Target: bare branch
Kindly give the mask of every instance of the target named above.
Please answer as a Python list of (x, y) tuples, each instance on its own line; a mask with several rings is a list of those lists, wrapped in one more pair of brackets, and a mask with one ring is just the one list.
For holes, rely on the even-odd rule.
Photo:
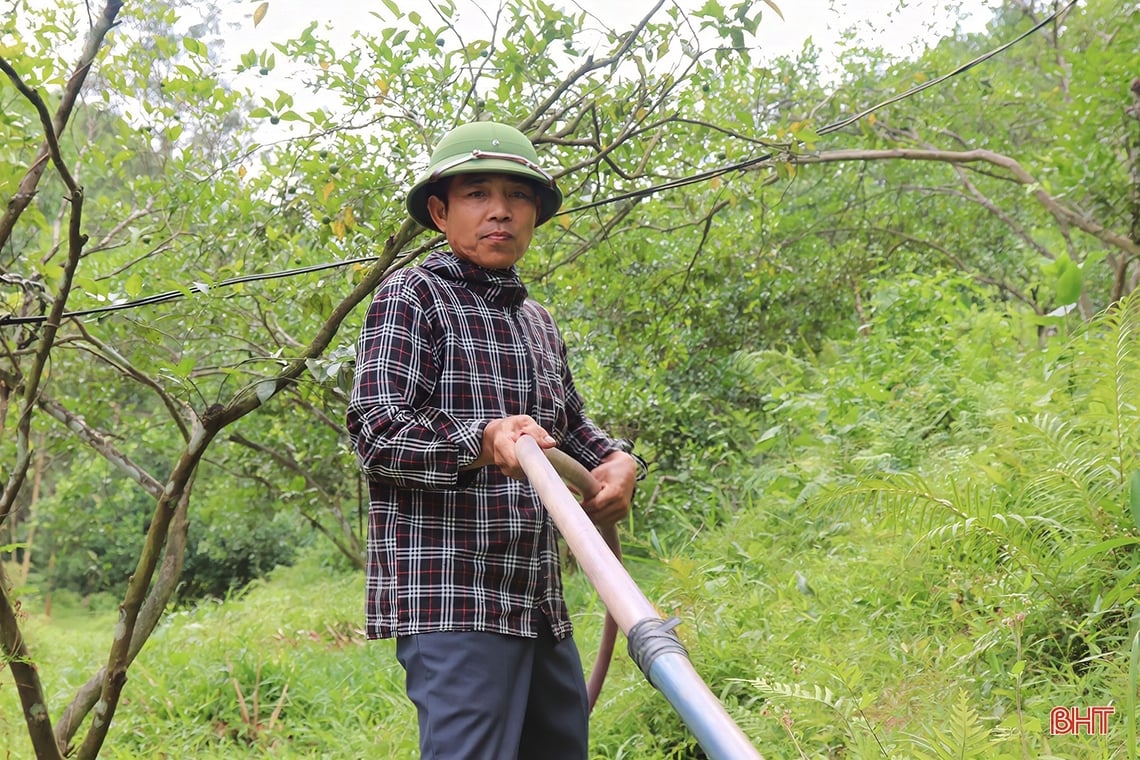
[(20, 617), (17, 606), (9, 596), (7, 579), (0, 564), (0, 646), (4, 654), (4, 659), (11, 671), (24, 712), (24, 719), (37, 757), (46, 760), (62, 760), (63, 756), (54, 738), (46, 699), (38, 673), (19, 626)]
[[(229, 436), (230, 441), (266, 456), (279, 464), (285, 470), (299, 475), (304, 479), (307, 486), (319, 494), (326, 507), (339, 527), (340, 533), (336, 534), (322, 523), (318, 517), (301, 507), (298, 511), (301, 515), (312, 527), (323, 535), (348, 559), (359, 569), (364, 569), (364, 558), (359, 541), (338, 505), (341, 501), (340, 497), (323, 487), (312, 473), (298, 462), (292, 455), (286, 454), (235, 433)], [(275, 487), (259, 478), (253, 478), (269, 489)]]
[[(30, 202), (36, 186), (46, 167), (45, 158), (50, 155), (58, 173), (68, 188), (71, 207), (68, 235), (68, 257), (63, 267), (57, 297), (53, 300), (47, 319), (41, 328), (31, 366), (21, 379), (23, 383), (21, 405), (16, 425), (15, 457), (0, 498), (0, 523), (6, 519), (22, 488), (32, 459), (31, 422), (40, 392), (40, 386), (47, 367), (86, 239), (81, 230), (84, 196), (62, 159), (57, 138), (69, 116), (92, 60), (121, 5), (120, 0), (109, 0), (104, 15), (106, 30), (99, 34), (95, 29), (89, 38), (81, 65), (69, 82), (53, 123), (41, 98), (23, 83), (15, 70), (1, 58), (0, 66), (17, 88), (35, 107), (45, 131), (45, 138), (39, 155), (0, 219), (0, 248), (7, 244), (17, 219)], [(29, 719), (28, 727), (35, 742), (39, 730), (31, 719), (41, 710), (46, 715), (47, 705), (42, 700), (37, 704), (23, 703)], [(32, 667), (25, 676), (32, 681), (20, 693), (22, 698), (32, 698), (40, 687), (36, 670)], [(20, 640), (6, 637), (0, 643), (6, 656), (13, 657), (20, 653), (6, 647), (20, 645)], [(18, 625), (4, 613), (2, 625)], [(50, 748), (41, 748), (44, 753), (57, 751), (53, 741)]]
[(51, 142), (60, 135), (69, 119), (85, 80), (105, 37), (116, 24), (115, 20), (122, 6), (122, 0), (108, 0), (88, 36), (77, 65), (67, 84), (61, 101), (56, 111), (52, 126), (24, 178), (0, 219), (0, 249), (7, 245), (17, 220), (30, 203), (45, 169)]
[(188, 411), (181, 403), (167, 392), (161, 384), (136, 367), (116, 350), (89, 333), (80, 321), (76, 324), (86, 343), (83, 347), (120, 372), (153, 391), (160, 399), (172, 420), (177, 426), (184, 440), (189, 440), (190, 432), (184, 414)]
[(91, 426), (80, 416), (72, 412), (56, 401), (46, 396), (40, 396), (39, 407), (65, 426), (81, 441), (85, 443), (138, 484), (156, 500), (162, 497), (163, 485), (143, 468), (117, 449), (107, 437)]
[(591, 72), (617, 63), (624, 57), (651, 19), (664, 4), (664, 0), (659, 0), (654, 6), (638, 23), (631, 31), (625, 34), (622, 43), (614, 53), (603, 59), (596, 61), (591, 57), (550, 92), (546, 99), (536, 107), (531, 115), (517, 126), (521, 131), (526, 132), (532, 127), (539, 117), (549, 111), (561, 97), (575, 82)]
[(141, 636), (143, 642), (147, 637), (146, 601), (155, 597), (149, 589), (180, 504), (187, 499), (198, 465), (218, 430), (208, 416), (192, 429), (190, 438), (165, 484), (154, 511), (135, 570), (129, 578), (127, 590), (119, 609), (119, 617), (95, 708), (97, 714), (75, 756), (79, 760), (94, 760), (98, 755), (107, 735), (127, 678), (127, 671), (136, 653), (135, 638)]
[(561, 260), (549, 266), (537, 276), (545, 279), (558, 269), (571, 263), (594, 248), (601, 242), (607, 239), (617, 227), (631, 212), (639, 203), (632, 200), (623, 203), (594, 233), (591, 237), (583, 240), (568, 254)]
[(1069, 207), (1044, 190), (1039, 182), (1013, 158), (987, 150), (973, 150), (964, 152), (900, 148), (881, 150), (840, 150), (814, 154), (796, 154), (786, 157), (789, 162), (799, 165), (845, 162), (901, 160), (938, 162), (959, 165), (981, 163), (999, 167), (1007, 172), (1011, 180), (1026, 187), (1042, 207), (1051, 214), (1062, 228), (1075, 227), (1094, 237), (1107, 245), (1134, 256), (1140, 255), (1140, 243), (1131, 240), (1125, 235), (1110, 230), (1095, 220)]
[[(687, 287), (697, 261), (703, 251), (709, 235), (715, 215), (728, 206), (729, 201), (720, 201), (707, 212), (702, 221), (702, 233), (701, 238), (690, 259), (689, 263), (684, 272), (682, 285), (678, 288), (676, 298), (662, 310), (662, 314), (667, 314), (673, 310), (680, 301)], [(657, 332), (653, 339), (654, 345), (660, 338), (660, 330), (667, 325), (659, 321)]]
[(969, 178), (961, 166), (955, 165), (954, 169), (971, 197), (978, 203), (1001, 221), (1026, 243), (1044, 257), (1051, 259), (1055, 258), (1053, 252), (1046, 248), (1035, 240), (1026, 230), (984, 194), (977, 187)]
[[(51, 116), (44, 101), (36, 91), (30, 88), (23, 82), (18, 73), (4, 58), (0, 57), (0, 68), (14, 84), (19, 92), (32, 104), (37, 113), (45, 134), (44, 153), (51, 158), (64, 183), (69, 190), (73, 190), (78, 186), (63, 161)], [(42, 160), (37, 156), (37, 165), (42, 165)]]
[[(183, 492), (171, 523), (162, 565), (157, 579), (140, 611), (127, 654), (129, 662), (133, 662), (153, 631), (157, 626), (177, 586), (183, 566), (188, 533), (188, 522), (187, 515), (190, 493), (189, 488)], [(71, 739), (78, 730), (84, 718), (97, 703), (106, 671), (105, 665), (79, 688), (71, 701), (61, 715), (55, 726), (55, 741), (59, 747), (67, 748)]]

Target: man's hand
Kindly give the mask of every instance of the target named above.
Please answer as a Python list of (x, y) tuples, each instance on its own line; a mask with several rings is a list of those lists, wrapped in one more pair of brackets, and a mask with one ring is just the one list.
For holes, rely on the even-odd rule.
[(585, 512), (596, 525), (611, 525), (623, 519), (629, 514), (637, 473), (636, 460), (627, 453), (619, 451), (610, 454), (591, 473), (600, 486), (600, 490), (592, 497), (583, 501), (582, 506)]
[(506, 476), (519, 480), (526, 480), (526, 475), (517, 458), (515, 444), (522, 435), (531, 435), (542, 449), (554, 448), (558, 442), (529, 415), (518, 415), (490, 421), (484, 429), (480, 456), (463, 469), (473, 469), (485, 466), (496, 465)]

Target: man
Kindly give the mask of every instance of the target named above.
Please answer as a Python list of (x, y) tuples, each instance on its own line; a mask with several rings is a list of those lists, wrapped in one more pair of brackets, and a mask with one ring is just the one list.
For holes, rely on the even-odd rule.
[(597, 524), (613, 523), (628, 514), (636, 473), (636, 461), (586, 417), (567, 365), (565, 347), (550, 314), (528, 298), (514, 266), (527, 251), (535, 227), (552, 218), (563, 196), (527, 138), (512, 126), (483, 122), (456, 127), (441, 140), (406, 201), (413, 219), (444, 234), (451, 250), (430, 254), (420, 265), (395, 272), (380, 287), (368, 311), (359, 340), (355, 381), (348, 411), (348, 428), (370, 487), (367, 588), (367, 636), (397, 639), (397, 656), (406, 671), (407, 694), (417, 707), (422, 758), (582, 760), (587, 757), (587, 699), (582, 669), (563, 597), (555, 529), (517, 462), (514, 442), (530, 434), (543, 449), (558, 446), (592, 471), (602, 490), (582, 506)]

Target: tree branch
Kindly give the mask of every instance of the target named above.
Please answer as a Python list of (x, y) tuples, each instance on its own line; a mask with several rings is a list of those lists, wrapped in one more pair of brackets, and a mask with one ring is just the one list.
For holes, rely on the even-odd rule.
[(1043, 189), (1039, 182), (1013, 158), (987, 150), (975, 150), (959, 152), (900, 148), (881, 150), (840, 150), (814, 154), (794, 154), (786, 158), (789, 162), (798, 165), (804, 165), (843, 162), (900, 160), (937, 162), (960, 165), (983, 163), (999, 167), (1005, 170), (1012, 180), (1030, 189), (1032, 195), (1045, 210), (1049, 212), (1062, 227), (1075, 227), (1098, 239), (1103, 243), (1133, 256), (1140, 255), (1140, 244), (1131, 240), (1125, 235), (1110, 230), (1095, 220), (1065, 205)]
[(71, 114), (90, 69), (105, 37), (116, 24), (115, 19), (122, 6), (122, 0), (108, 0), (89, 34), (78, 62), (68, 82), (52, 123), (37, 154), (0, 220), (0, 250), (7, 245), (18, 219), (30, 203), (46, 168), (46, 161), (51, 151), (51, 145), (62, 132)]
[(144, 469), (120, 451), (101, 433), (86, 423), (84, 419), (66, 408), (61, 404), (48, 396), (41, 396), (39, 403), (40, 408), (65, 426), (80, 440), (95, 450), (105, 459), (141, 486), (149, 494), (157, 500), (162, 497), (163, 487), (161, 483)]
[(94, 715), (86, 735), (75, 756), (77, 760), (95, 760), (105, 740), (127, 678), (127, 671), (137, 651), (136, 637), (140, 637), (139, 647), (149, 635), (146, 601), (156, 598), (150, 588), (164, 546), (180, 506), (189, 500), (189, 491), (199, 464), (218, 428), (211, 424), (196, 424), (192, 430), (190, 438), (166, 482), (155, 508), (134, 573), (130, 576), (126, 593), (119, 609), (119, 616), (97, 700), (94, 705)]
[[(157, 626), (176, 588), (183, 566), (189, 526), (187, 516), (190, 492), (187, 488), (180, 499), (171, 524), (162, 565), (158, 577), (139, 614), (127, 654), (129, 662), (133, 662), (153, 631)], [(98, 701), (106, 671), (105, 665), (97, 671), (86, 683), (81, 686), (56, 723), (55, 730), (55, 741), (58, 746), (66, 749), (86, 716)]]
[(0, 563), (0, 644), (6, 661), (11, 670), (23, 710), (26, 726), (37, 757), (43, 760), (62, 760), (62, 755), (53, 735), (47, 702), (37, 670), (20, 630), (18, 609), (9, 596), (9, 584)]
[[(30, 202), (49, 156), (68, 191), (67, 198), (71, 206), (68, 230), (68, 252), (57, 293), (40, 333), (29, 370), (23, 375), (21, 406), (16, 424), (15, 460), (0, 498), (0, 523), (7, 518), (24, 484), (32, 458), (31, 422), (41, 391), (41, 383), (54, 346), (78, 264), (87, 240), (81, 229), (84, 195), (62, 158), (57, 138), (68, 118), (94, 55), (101, 43), (104, 32), (100, 34), (93, 33), (85, 50), (85, 61), (69, 82), (54, 124), (40, 95), (24, 85), (14, 68), (0, 58), (0, 67), (21, 93), (34, 107), (44, 128), (45, 138), (39, 154), (0, 220), (0, 248), (7, 244), (16, 221)], [(47, 702), (44, 698), (37, 669), (32, 665), (19, 632), (19, 623), (5, 587), (0, 593), (0, 646), (5, 657), (13, 662), (14, 672), (18, 672), (19, 692), (30, 737), (38, 757), (55, 758), (60, 754), (51, 726)], [(121, 4), (114, 0), (109, 0), (105, 13), (108, 29)]]
[(654, 7), (635, 25), (634, 29), (627, 33), (616, 51), (606, 58), (596, 61), (591, 57), (562, 81), (534, 110), (531, 115), (518, 125), (520, 131), (527, 132), (540, 116), (547, 112), (576, 81), (593, 71), (615, 64), (623, 58), (653, 17), (664, 4), (664, 0), (658, 0)]
[(1015, 220), (1007, 214), (983, 193), (977, 187), (969, 178), (963, 167), (955, 164), (954, 169), (965, 187), (973, 199), (1012, 230), (1014, 234), (1045, 258), (1055, 259), (1055, 254), (1039, 243)]
[(89, 351), (115, 369), (153, 391), (159, 398), (172, 420), (178, 428), (184, 441), (189, 440), (190, 431), (184, 415), (187, 411), (181, 403), (167, 392), (158, 382), (137, 368), (117, 351), (91, 334), (82, 323), (77, 322), (78, 329), (88, 345), (83, 345), (83, 350)]

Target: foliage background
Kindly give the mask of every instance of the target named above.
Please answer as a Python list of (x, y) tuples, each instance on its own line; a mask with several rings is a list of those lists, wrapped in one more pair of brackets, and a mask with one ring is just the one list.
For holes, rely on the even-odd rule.
[[(1132, 86), (1140, 9), (1094, 0), (1071, 6), (1016, 1), (998, 6), (985, 32), (955, 34), (911, 56), (846, 37), (831, 67), (818, 47), (769, 61), (754, 47), (757, 27), (777, 21), (772, 3), (664, 7), (636, 29), (585, 34), (605, 23), (533, 1), (507, 4), (486, 40), (461, 34), (445, 2), (429, 13), (383, 2), (346, 44), (315, 25), (263, 49), (237, 51), (218, 7), (126, 3), (59, 138), (60, 162), (82, 183), (82, 245), (67, 236), (77, 198), (63, 171), (48, 172), (2, 245), (3, 369), (4, 680), (0, 680), (0, 747), (16, 758), (73, 744), (79, 757), (412, 756), (415, 729), (393, 656), (360, 636), (362, 490), (340, 423), (361, 302), (381, 275), (434, 245), (404, 223), (400, 192), (448, 124), (487, 116), (524, 125), (561, 176), (569, 211), (541, 230), (522, 270), (533, 295), (551, 307), (573, 348), (576, 374), (597, 421), (635, 442), (653, 465), (625, 534), (631, 571), (664, 613), (677, 614), (695, 663), (766, 757), (1133, 757), (1140, 648), (1135, 615), (1140, 504), (1136, 286), (1140, 269), (1140, 95)], [(596, 757), (687, 758), (702, 754), (659, 696), (620, 656), (593, 724)], [(4, 20), (0, 60), (53, 104), (69, 90), (76, 30), (88, 28), (84, 9), (15, 2)], [(0, 192), (16, 198), (44, 133), (29, 100), (12, 87), (0, 113)], [(1115, 706), (1106, 735), (1054, 736), (1048, 718), (1053, 706)], [(601, 611), (582, 577), (569, 583), (582, 649), (592, 651)], [(55, 743), (25, 726), (19, 691), (34, 664)], [(850, 116), (925, 84), (1039, 25), (1039, 29), (995, 58), (847, 123)], [(132, 306), (66, 318), (54, 339), (38, 320), (65, 301), (69, 311)], [(109, 730), (89, 719), (96, 695), (117, 706)], [(118, 603), (137, 632), (138, 655), (120, 645)], [(274, 8), (250, 4), (247, 25)]]

